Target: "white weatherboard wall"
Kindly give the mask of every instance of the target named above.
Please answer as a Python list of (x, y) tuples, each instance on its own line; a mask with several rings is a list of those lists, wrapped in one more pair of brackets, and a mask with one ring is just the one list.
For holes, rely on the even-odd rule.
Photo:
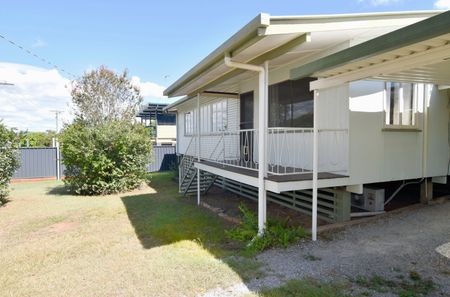
[[(359, 81), (350, 83), (349, 92), (350, 126), (349, 130), (350, 146), (349, 154), (350, 158), (350, 184), (360, 184), (418, 178), (422, 177), (423, 131), (382, 131), (384, 127), (384, 81)], [(435, 86), (430, 99), (428, 139), (428, 177), (447, 175), (448, 153), (448, 144), (447, 140), (448, 130), (448, 114), (447, 105), (448, 99), (444, 92), (438, 92)], [(419, 100), (419, 112), (418, 118), (419, 129), (423, 130), (423, 107), (420, 102), (423, 98)]]
[(344, 85), (318, 91), (318, 98), (316, 98), (318, 123), (319, 137), (319, 172), (336, 172), (344, 174), (348, 174), (349, 150), (349, 108), (348, 83)]

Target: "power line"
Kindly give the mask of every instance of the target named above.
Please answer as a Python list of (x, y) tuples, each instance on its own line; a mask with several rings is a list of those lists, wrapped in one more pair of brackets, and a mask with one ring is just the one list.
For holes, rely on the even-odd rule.
[(1, 38), (15, 47), (20, 49), (21, 50), (37, 59), (46, 64), (50, 65), (51, 67), (56, 69), (70, 76), (76, 80), (77, 76), (52, 62), (42, 57), (30, 50), (24, 47), (1, 34), (0, 33), (0, 38)]
[(59, 114), (60, 114), (64, 111), (60, 110), (52, 110), (50, 111), (55, 113), (56, 126), (56, 130), (55, 131), (57, 135), (59, 128)]
[(7, 86), (12, 86), (15, 84), (5, 81), (0, 81), (0, 86), (4, 86), (2, 85)]

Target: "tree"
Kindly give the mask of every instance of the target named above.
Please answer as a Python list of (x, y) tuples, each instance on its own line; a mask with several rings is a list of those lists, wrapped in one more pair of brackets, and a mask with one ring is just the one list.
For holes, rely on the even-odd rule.
[(118, 75), (102, 66), (98, 69), (85, 74), (81, 79), (74, 83), (75, 87), (72, 92), (72, 99), (76, 109), (76, 117), (73, 123), (64, 127), (61, 136), (62, 143), (61, 150), (66, 167), (64, 183), (75, 193), (86, 195), (100, 195), (127, 191), (138, 187), (146, 177), (146, 168), (150, 160), (152, 149), (151, 138), (143, 125), (133, 121), (139, 106), (142, 101), (138, 88), (132, 85), (126, 71)]
[(99, 124), (106, 121), (117, 120), (133, 120), (139, 107), (143, 100), (139, 88), (131, 83), (126, 70), (119, 75), (103, 66), (87, 73), (79, 80), (74, 83), (71, 93), (73, 104), (77, 107), (76, 112), (77, 117), (84, 120), (88, 123)]
[(28, 145), (31, 147), (51, 147), (52, 145), (52, 139), (56, 137), (56, 133), (52, 130), (48, 130), (44, 132), (39, 132), (21, 131), (18, 133), (19, 141), (21, 147), (25, 147)]
[(14, 173), (18, 168), (20, 164), (18, 158), (17, 151), (14, 147), (15, 142), (17, 137), (14, 131), (9, 129), (0, 121), (0, 205), (1, 205), (7, 202), (7, 197), (9, 193), (9, 183)]

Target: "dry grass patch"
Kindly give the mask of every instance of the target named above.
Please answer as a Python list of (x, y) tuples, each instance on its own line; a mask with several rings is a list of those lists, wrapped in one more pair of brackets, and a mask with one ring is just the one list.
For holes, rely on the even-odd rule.
[(123, 195), (115, 195), (100, 197), (87, 197), (73, 196), (65, 192), (59, 182), (26, 183), (13, 185), (11, 201), (5, 208), (0, 209), (0, 226), (6, 226), (0, 234), (0, 258), (1, 268), (0, 279), (1, 295), (13, 296), (195, 296), (217, 287), (226, 287), (243, 280), (245, 269), (236, 272), (224, 259), (237, 253), (234, 244), (225, 238), (224, 231), (229, 225), (213, 214), (192, 204), (177, 194), (177, 185), (172, 182), (169, 174), (156, 174), (152, 180), (151, 187)]

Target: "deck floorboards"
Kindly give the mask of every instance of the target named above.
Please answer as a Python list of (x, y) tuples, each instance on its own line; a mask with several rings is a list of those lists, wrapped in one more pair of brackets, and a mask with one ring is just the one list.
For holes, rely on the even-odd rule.
[[(254, 177), (258, 177), (258, 171), (250, 169), (222, 164), (208, 161), (201, 161), (200, 164), (202, 164), (213, 167), (218, 168), (232, 172), (245, 175)], [(303, 181), (312, 180), (312, 173), (297, 173), (299, 174), (276, 175), (272, 174), (268, 174), (267, 180), (279, 182)], [(318, 179), (325, 179), (344, 178), (349, 176), (344, 175), (326, 172), (318, 172)]]

